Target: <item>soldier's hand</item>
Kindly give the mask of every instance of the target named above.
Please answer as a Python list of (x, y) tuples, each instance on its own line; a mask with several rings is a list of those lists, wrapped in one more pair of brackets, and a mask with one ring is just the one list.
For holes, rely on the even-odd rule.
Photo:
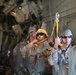
[(48, 43), (53, 42), (53, 36), (52, 38), (51, 36), (47, 39)]
[(38, 41), (35, 39), (30, 43), (34, 44)]
[(60, 43), (61, 42), (59, 37), (56, 37), (55, 40), (54, 48), (57, 48)]

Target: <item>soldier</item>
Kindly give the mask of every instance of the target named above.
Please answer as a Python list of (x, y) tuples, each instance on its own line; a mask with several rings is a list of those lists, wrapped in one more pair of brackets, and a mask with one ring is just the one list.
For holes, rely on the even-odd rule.
[(30, 26), (28, 31), (28, 35), (26, 39), (27, 45), (23, 47), (25, 48), (22, 50), (21, 51), (23, 58), (26, 54), (26, 48), (29, 53), (30, 55), (30, 48), (31, 46), (27, 44), (31, 44), (29, 43), (34, 40), (35, 38), (36, 40), (36, 26)]
[[(15, 47), (13, 53), (15, 54), (13, 54), (16, 59), (15, 58), (15, 63), (17, 63), (15, 67), (16, 67), (16, 72), (21, 73), (19, 75), (25, 75), (29, 75), (29, 74), (28, 68), (28, 64), (29, 58), (28, 57), (30, 54), (30, 50), (28, 44), (36, 38), (35, 34), (36, 36), (36, 27), (34, 26), (35, 27), (30, 27), (29, 29), (27, 38), (25, 39), (21, 42)], [(22, 72), (23, 68), (27, 70), (26, 71), (28, 71), (28, 72), (27, 72), (24, 74), (23, 74), (24, 72), (22, 74)], [(22, 68), (22, 71), (20, 68), (20, 71), (18, 71), (20, 67), (21, 68)], [(28, 50), (27, 48), (28, 45)], [(20, 66), (20, 65), (21, 65), (22, 66)], [(17, 66), (18, 66), (18, 67), (17, 68)], [(28, 74), (26, 74), (26, 73), (27, 73)]]
[[(34, 40), (34, 41), (32, 41), (31, 43), (33, 45), (34, 48), (33, 49), (31, 53), (31, 55), (33, 55), (33, 56), (38, 54), (44, 51), (49, 48), (49, 45), (48, 42), (45, 39), (48, 37), (48, 35), (45, 29), (42, 28), (38, 29), (38, 31), (36, 32), (36, 39), (37, 41)], [(36, 58), (36, 64), (34, 65), (34, 68), (35, 68), (33, 72), (30, 73), (35, 74), (35, 75), (44, 75), (44, 70), (45, 70), (45, 60), (46, 60), (45, 57), (42, 56), (42, 57), (39, 57), (37, 56), (37, 58)], [(40, 41), (45, 40), (44, 42), (42, 42), (40, 44), (38, 44)], [(32, 67), (30, 67), (30, 70), (32, 69)], [(33, 51), (35, 51), (33, 52)], [(37, 44), (37, 45), (36, 45)]]
[[(54, 65), (56, 72), (57, 70), (57, 75), (68, 75), (68, 60), (69, 56), (68, 58), (69, 52), (69, 50), (71, 47), (72, 33), (70, 29), (65, 29), (67, 30), (63, 31), (63, 35), (62, 33), (61, 38), (62, 46), (59, 48), (57, 48), (58, 44), (57, 44), (58, 41), (54, 41), (57, 43), (55, 45), (54, 46), (55, 51), (54, 52)], [(55, 73), (55, 75), (56, 75), (56, 74)]]
[[(24, 38), (21, 42), (16, 45), (13, 51), (14, 63), (14, 67), (16, 75), (29, 75), (29, 73), (26, 67), (27, 66), (23, 64), (25, 63), (23, 56), (22, 55), (22, 50), (24, 50), (24, 46), (26, 46), (26, 44), (27, 44), (25, 39)], [(25, 52), (27, 52), (26, 50)]]
[[(43, 57), (39, 57), (39, 55), (38, 54), (42, 52), (43, 51), (44, 51), (49, 48), (49, 45), (47, 41), (44, 39), (47, 39), (48, 35), (45, 29), (43, 27), (39, 29), (38, 29), (36, 33), (36, 39), (35, 39), (28, 44), (27, 46), (26, 44), (26, 49), (27, 49), (29, 54), (28, 55), (29, 59), (28, 57), (28, 62), (27, 66), (29, 71), (31, 75), (44, 75), (43, 72), (44, 74), (45, 64), (45, 57), (41, 56)], [(40, 41), (44, 40), (46, 41), (42, 42)], [(37, 43), (41, 42), (40, 44)], [(24, 53), (24, 52), (23, 51), (23, 53)]]

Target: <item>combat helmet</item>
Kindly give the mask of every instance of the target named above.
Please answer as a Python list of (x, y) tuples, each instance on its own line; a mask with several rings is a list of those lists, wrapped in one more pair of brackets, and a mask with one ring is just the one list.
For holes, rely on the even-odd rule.
[(38, 29), (36, 33), (36, 34), (41, 33), (45, 34), (47, 38), (48, 36), (48, 35), (46, 31), (46, 25), (43, 21), (41, 28)]
[(28, 32), (29, 33), (33, 31), (36, 31), (36, 25), (32, 26), (30, 26)]
[(63, 36), (72, 36), (72, 33), (70, 29), (66, 29), (63, 33)]

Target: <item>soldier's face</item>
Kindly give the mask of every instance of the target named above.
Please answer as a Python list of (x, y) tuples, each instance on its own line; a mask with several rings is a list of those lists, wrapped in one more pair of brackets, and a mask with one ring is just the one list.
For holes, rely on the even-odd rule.
[(29, 33), (30, 37), (33, 36), (31, 37), (36, 37), (36, 31), (32, 31)]
[(33, 41), (36, 37), (36, 31), (33, 31), (29, 33), (30, 39), (29, 41)]
[(65, 36), (62, 38), (62, 42), (67, 45), (70, 45), (71, 41), (72, 38), (69, 36)]
[(40, 41), (44, 39), (45, 37), (46, 36), (42, 33), (38, 33), (37, 36), (37, 40)]

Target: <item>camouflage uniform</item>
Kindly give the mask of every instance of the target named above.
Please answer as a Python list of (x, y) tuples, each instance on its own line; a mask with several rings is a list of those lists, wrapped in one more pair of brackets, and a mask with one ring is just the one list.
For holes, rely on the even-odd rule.
[(20, 43), (16, 45), (13, 51), (14, 61), (14, 65), (15, 71), (17, 75), (25, 75), (26, 73), (26, 67), (25, 69), (26, 65), (24, 65), (25, 62), (21, 52), (23, 50), (24, 46), (21, 41)]
[(76, 59), (75, 61), (76, 55), (76, 45), (72, 47), (69, 52), (69, 71), (68, 75), (76, 75)]
[[(67, 50), (64, 50), (63, 48), (62, 49), (58, 49), (58, 57), (57, 56), (58, 60), (56, 61), (56, 60), (54, 60), (54, 63), (55, 61), (58, 63), (55, 65), (55, 68), (58, 74), (58, 75), (68, 75), (68, 70), (67, 67), (68, 67), (68, 56), (69, 56), (69, 50), (70, 50), (71, 46), (70, 47), (69, 46)], [(58, 61), (58, 62), (57, 61)]]
[[(49, 48), (49, 45), (47, 41), (44, 42), (44, 43), (36, 47), (32, 44), (30, 43), (25, 47), (28, 52), (27, 60), (26, 63), (27, 61), (27, 66), (30, 73), (31, 75), (31, 73), (35, 73), (35, 75), (42, 75), (39, 73), (41, 73), (44, 71), (45, 67), (45, 58), (43, 57), (38, 57), (37, 54), (38, 53), (43, 51)], [(37, 56), (36, 60), (35, 58), (36, 62), (35, 65), (32, 64), (30, 60), (30, 56), (32, 55), (33, 56)], [(23, 56), (25, 54), (24, 51), (26, 50), (22, 51)]]

